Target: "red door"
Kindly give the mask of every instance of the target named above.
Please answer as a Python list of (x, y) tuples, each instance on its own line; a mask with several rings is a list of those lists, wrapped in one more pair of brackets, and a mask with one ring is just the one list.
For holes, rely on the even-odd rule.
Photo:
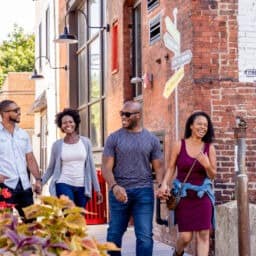
[(89, 201), (86, 206), (86, 210), (93, 213), (97, 213), (95, 214), (85, 214), (86, 222), (89, 225), (99, 224), (103, 224), (107, 222), (107, 217), (106, 198), (106, 186), (105, 181), (102, 175), (100, 170), (97, 170), (97, 174), (100, 187), (102, 195), (103, 195), (103, 203), (102, 203), (98, 205), (97, 202), (97, 195), (95, 191), (93, 189), (92, 197)]

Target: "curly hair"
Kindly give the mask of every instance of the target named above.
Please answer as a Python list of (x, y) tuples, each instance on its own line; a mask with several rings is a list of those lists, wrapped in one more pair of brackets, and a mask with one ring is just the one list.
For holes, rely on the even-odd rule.
[(62, 118), (65, 116), (71, 116), (73, 119), (76, 125), (75, 130), (76, 131), (78, 131), (79, 125), (81, 121), (81, 120), (78, 110), (77, 110), (70, 108), (66, 108), (61, 112), (57, 113), (55, 117), (55, 124), (61, 129), (62, 122)]
[(202, 139), (203, 142), (209, 143), (213, 142), (214, 136), (214, 130), (212, 122), (210, 118), (206, 113), (202, 111), (197, 111), (199, 112), (194, 112), (194, 113), (190, 115), (186, 122), (185, 129), (184, 138), (189, 138), (191, 135), (191, 130), (190, 126), (194, 123), (195, 119), (199, 116), (202, 116), (206, 118), (208, 123), (207, 133), (205, 135)]

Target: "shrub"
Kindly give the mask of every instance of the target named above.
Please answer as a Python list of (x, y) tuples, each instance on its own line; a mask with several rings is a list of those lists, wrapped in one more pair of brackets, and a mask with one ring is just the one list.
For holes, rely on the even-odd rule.
[(0, 255), (11, 256), (30, 256), (34, 255), (39, 256), (52, 256), (56, 255), (65, 256), (99, 256), (108, 255), (106, 250), (120, 250), (112, 243), (107, 242), (103, 243), (100, 243), (96, 240), (89, 237), (86, 231), (86, 222), (84, 217), (85, 213), (89, 213), (85, 209), (75, 206), (72, 201), (70, 201), (68, 197), (63, 196), (59, 198), (48, 196), (40, 196), (41, 203), (32, 205), (23, 209), (25, 213), (26, 219), (30, 220), (30, 223), (25, 223), (19, 220), (18, 217), (10, 213), (3, 212), (0, 216)]

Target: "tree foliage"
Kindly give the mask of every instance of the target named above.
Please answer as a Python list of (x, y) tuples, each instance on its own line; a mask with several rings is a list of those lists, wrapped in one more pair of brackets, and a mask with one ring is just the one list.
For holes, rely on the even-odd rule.
[(35, 39), (33, 34), (28, 34), (24, 33), (24, 29), (15, 24), (12, 31), (8, 36), (8, 39), (3, 41), (0, 45), (0, 88), (3, 83), (4, 79), (8, 72), (22, 72), (31, 71), (34, 66), (34, 39)]

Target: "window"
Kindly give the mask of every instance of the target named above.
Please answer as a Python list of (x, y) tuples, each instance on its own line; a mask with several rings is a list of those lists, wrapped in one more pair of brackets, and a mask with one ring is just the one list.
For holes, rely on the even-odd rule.
[(117, 72), (119, 67), (118, 58), (118, 23), (117, 21), (113, 23), (112, 28), (112, 36), (111, 40), (112, 46), (112, 73), (113, 73)]
[[(104, 60), (103, 62), (104, 54), (103, 52), (104, 48), (104, 35), (105, 31), (97, 28), (87, 28), (85, 20), (83, 16), (84, 15), (77, 11), (78, 23), (78, 37), (79, 41), (77, 53), (78, 57), (78, 107), (81, 117), (80, 134), (90, 137), (95, 152), (99, 149), (103, 147), (104, 139), (104, 102), (105, 98), (104, 91)], [(103, 0), (88, 0), (80, 9), (87, 14), (88, 26), (103, 26), (104, 22), (103, 7)]]
[(152, 10), (159, 5), (159, 0), (147, 0), (147, 10), (150, 11)]
[(150, 35), (150, 43), (151, 45), (157, 41), (160, 40), (161, 36), (161, 27), (160, 20), (161, 16), (159, 13), (159, 15), (149, 21)]
[[(133, 66), (132, 75), (134, 77), (141, 77), (142, 75), (142, 67), (141, 40), (141, 4), (137, 4), (133, 9), (133, 25), (132, 46), (132, 68)], [(142, 95), (142, 84), (143, 83), (139, 82), (134, 85), (133, 97), (137, 97), (141, 95)]]

